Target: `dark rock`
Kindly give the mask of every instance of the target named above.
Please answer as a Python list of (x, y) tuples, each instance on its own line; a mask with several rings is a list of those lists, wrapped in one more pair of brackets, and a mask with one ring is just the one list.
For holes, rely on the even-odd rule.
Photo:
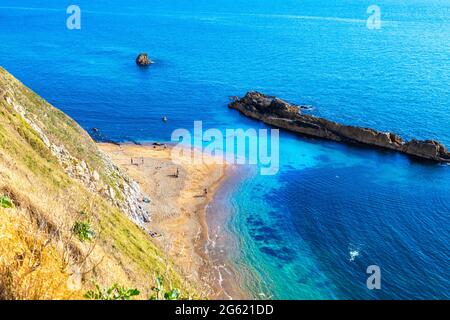
[(144, 197), (142, 200), (143, 202), (148, 204), (149, 203), (152, 201), (147, 197)]
[(134, 144), (135, 145), (141, 146), (142, 144), (142, 143), (133, 139), (129, 138), (130, 142)]
[(268, 96), (257, 92), (248, 92), (243, 98), (232, 101), (229, 105), (230, 108), (237, 110), (248, 117), (262, 121), (267, 124), (305, 135), (342, 142), (358, 143), (393, 150), (424, 159), (445, 162), (450, 162), (450, 154), (446, 148), (438, 142), (431, 140), (420, 141), (416, 139), (406, 142), (399, 136), (393, 133), (387, 132), (383, 132), (368, 128), (344, 125), (326, 119), (300, 113), (303, 107), (290, 104), (285, 101), (272, 96)]
[(136, 60), (136, 64), (142, 66), (148, 66), (153, 63), (149, 58), (147, 53), (141, 53), (137, 56)]
[(429, 140), (421, 141), (414, 139), (404, 144), (403, 152), (420, 157), (434, 160), (450, 162), (450, 154), (445, 146), (438, 142), (433, 140)]
[(156, 146), (163, 146), (164, 148), (165, 144), (166, 143), (155, 142), (151, 145)]

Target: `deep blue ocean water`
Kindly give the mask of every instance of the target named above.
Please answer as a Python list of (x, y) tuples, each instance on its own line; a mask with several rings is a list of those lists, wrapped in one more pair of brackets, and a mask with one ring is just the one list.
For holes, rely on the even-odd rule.
[[(228, 97), (254, 90), (276, 95), (293, 102), (314, 105), (314, 114), (346, 123), (393, 131), (407, 138), (435, 138), (450, 146), (450, 2), (435, 0), (381, 0), (376, 3), (382, 10), (382, 30), (368, 30), (366, 8), (374, 1), (290, 0), (223, 0), (75, 1), (82, 9), (82, 30), (66, 29), (66, 8), (72, 1), (35, 1), (0, 0), (0, 64), (50, 102), (70, 115), (86, 129), (96, 127), (112, 140), (167, 141), (175, 128), (193, 128), (193, 120), (202, 120), (204, 128), (266, 128), (227, 108)], [(255, 297), (300, 298), (380, 299), (450, 298), (448, 270), (450, 259), (450, 166), (418, 162), (402, 155), (304, 138), (282, 131), (280, 141), (280, 172), (274, 176), (261, 176), (255, 168), (249, 168), (245, 177), (221, 196), (231, 212), (226, 225), (238, 238), (239, 248), (230, 254), (234, 264), (252, 270), (249, 283), (243, 284)], [(372, 264), (380, 266), (382, 274), (382, 290), (367, 290), (365, 269)], [(147, 51), (156, 64), (145, 70), (137, 67), (133, 59), (141, 51)], [(168, 123), (161, 122), (162, 116), (168, 116)], [(352, 260), (350, 252), (359, 253)]]

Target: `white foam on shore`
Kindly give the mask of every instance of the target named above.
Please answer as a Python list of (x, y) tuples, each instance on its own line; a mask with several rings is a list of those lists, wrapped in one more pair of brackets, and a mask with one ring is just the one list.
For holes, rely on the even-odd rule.
[(230, 275), (231, 275), (231, 272), (227, 269), (225, 265), (218, 265), (214, 267), (216, 270), (218, 274), (218, 283), (223, 293), (229, 300), (233, 300), (233, 297), (227, 293), (223, 286), (223, 283), (224, 279), (222, 275), (221, 269)]

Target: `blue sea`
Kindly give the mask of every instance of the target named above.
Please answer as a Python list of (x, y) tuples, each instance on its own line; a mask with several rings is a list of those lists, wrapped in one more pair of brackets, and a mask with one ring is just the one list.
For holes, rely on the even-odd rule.
[[(258, 90), (290, 101), (314, 106), (313, 114), (345, 123), (396, 132), (405, 138), (437, 139), (450, 147), (450, 2), (446, 0), (379, 0), (375, 3), (381, 10), (382, 28), (370, 31), (366, 25), (367, 9), (374, 1), (326, 0), (179, 0), (75, 1), (81, 9), (81, 31), (66, 28), (67, 8), (73, 1), (47, 0), (0, 0), (0, 64), (47, 100), (71, 116), (87, 130), (96, 127), (110, 139), (118, 141), (169, 141), (173, 130), (179, 128), (192, 129), (194, 120), (203, 120), (203, 128), (268, 128), (262, 124), (245, 118), (227, 107), (229, 96), (241, 96), (250, 90)], [(212, 217), (220, 214), (228, 233), (233, 235), (233, 245), (224, 248), (228, 263), (238, 272), (239, 285), (253, 298), (296, 299), (450, 299), (450, 166), (418, 161), (399, 154), (301, 137), (282, 131), (280, 135), (280, 170), (276, 176), (263, 176), (255, 166), (248, 166), (220, 191), (208, 214)], [(378, 265), (381, 271), (381, 290), (369, 290), (366, 285), (368, 265)], [(148, 69), (138, 68), (133, 60), (140, 51), (147, 51), (155, 63)]]

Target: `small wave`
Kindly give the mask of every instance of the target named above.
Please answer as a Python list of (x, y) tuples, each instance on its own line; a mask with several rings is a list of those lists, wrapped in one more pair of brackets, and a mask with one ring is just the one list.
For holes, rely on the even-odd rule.
[(222, 290), (222, 292), (229, 300), (233, 300), (233, 297), (229, 294), (228, 293), (223, 286), (224, 278), (223, 278), (221, 270), (222, 270), (228, 274), (229, 275), (231, 275), (231, 272), (227, 269), (225, 265), (218, 265), (214, 267), (218, 274), (218, 278), (217, 279), (219, 286)]
[(350, 258), (349, 261), (351, 261), (351, 262), (355, 260), (355, 258), (359, 256), (359, 251), (355, 250), (352, 250), (348, 253), (350, 254)]
[(309, 20), (330, 21), (339, 22), (356, 23), (366, 23), (365, 19), (344, 18), (338, 17), (316, 16), (289, 15), (285, 15), (275, 14), (269, 15), (259, 15), (261, 16), (265, 16), (271, 18), (291, 19), (300, 20)]
[(42, 8), (34, 7), (23, 7), (5, 6), (1, 6), (0, 9), (10, 10), (14, 10), (33, 11), (57, 11), (55, 12), (61, 11), (65, 11), (57, 8), (50, 8), (40, 7)]
[[(303, 15), (281, 14), (251, 14), (243, 13), (240, 15), (268, 18), (290, 19), (297, 20), (309, 20), (330, 21), (339, 22), (365, 24), (367, 21), (367, 19), (353, 18), (338, 17), (326, 16), (307, 16)], [(384, 20), (383, 23), (387, 22), (392, 23), (399, 22), (394, 20)]]

